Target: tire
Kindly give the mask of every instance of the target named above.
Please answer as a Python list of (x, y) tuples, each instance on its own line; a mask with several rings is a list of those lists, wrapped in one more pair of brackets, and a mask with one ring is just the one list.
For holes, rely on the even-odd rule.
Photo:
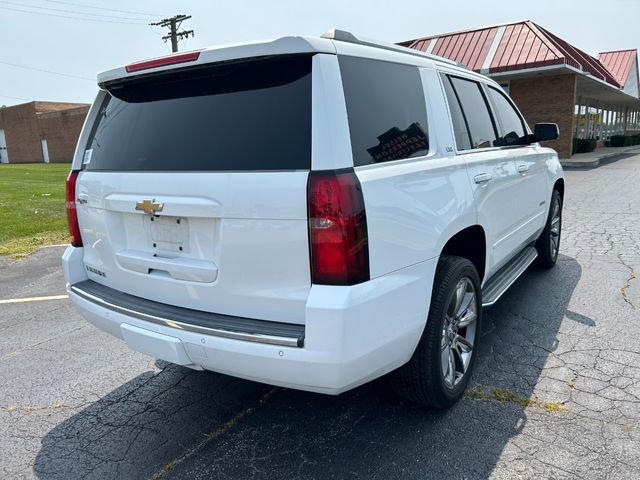
[(535, 246), (538, 253), (537, 263), (540, 267), (548, 269), (556, 265), (560, 245), (562, 224), (562, 198), (558, 190), (553, 189), (547, 222), (544, 229), (537, 241)]
[[(393, 389), (404, 398), (430, 407), (442, 409), (450, 407), (461, 398), (468, 384), (476, 358), (482, 318), (482, 303), (479, 276), (473, 264), (465, 258), (454, 256), (441, 256), (438, 263), (427, 321), (423, 334), (413, 355), (409, 362), (391, 374), (390, 378)], [(455, 301), (460, 298), (458, 287), (464, 284), (461, 306), (456, 305)], [(460, 325), (469, 321), (467, 326), (454, 326), (455, 321)], [(451, 375), (451, 360), (455, 374)], [(467, 297), (468, 292), (475, 295), (471, 298)], [(457, 308), (457, 315), (450, 315)], [(463, 307), (468, 301), (468, 309)], [(454, 322), (449, 321), (454, 316)]]

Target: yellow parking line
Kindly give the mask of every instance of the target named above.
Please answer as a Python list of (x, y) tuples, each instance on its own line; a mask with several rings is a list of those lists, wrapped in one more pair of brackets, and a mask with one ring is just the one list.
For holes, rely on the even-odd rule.
[(68, 295), (63, 295), (46, 296), (34, 297), (21, 298), (7, 299), (0, 299), (0, 304), (20, 303), (27, 302), (42, 301), (55, 300), (59, 300), (68, 298)]

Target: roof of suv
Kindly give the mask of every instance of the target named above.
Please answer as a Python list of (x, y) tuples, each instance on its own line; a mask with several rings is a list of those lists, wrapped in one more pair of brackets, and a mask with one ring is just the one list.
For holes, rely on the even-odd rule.
[[(109, 70), (98, 74), (98, 84), (104, 84), (116, 80), (148, 73), (154, 73), (186, 66), (186, 61), (191, 66), (239, 59), (288, 54), (319, 53), (337, 54), (336, 42), (375, 48), (394, 52), (452, 65), (460, 65), (450, 60), (432, 55), (412, 49), (397, 45), (359, 38), (349, 32), (334, 29), (328, 31), (320, 37), (298, 36), (286, 36), (271, 40), (247, 42), (214, 46), (188, 52), (182, 52)], [(368, 49), (364, 47), (363, 54)]]

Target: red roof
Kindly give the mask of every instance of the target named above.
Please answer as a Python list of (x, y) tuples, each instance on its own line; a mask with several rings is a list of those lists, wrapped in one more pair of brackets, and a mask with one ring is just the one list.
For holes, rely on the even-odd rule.
[(612, 74), (617, 81), (623, 86), (626, 84), (637, 56), (637, 49), (629, 49), (631, 50), (626, 50), (607, 52), (603, 52), (598, 55), (598, 59)]
[[(401, 45), (427, 52), (433, 41), (430, 53), (459, 62), (474, 70), (489, 74), (555, 65), (567, 65), (585, 71), (599, 79), (618, 87), (622, 87), (615, 77), (596, 59), (529, 20), (525, 20), (508, 24), (440, 35), (402, 42)], [(493, 46), (495, 50), (492, 55), (492, 45), (494, 40), (499, 43)], [(488, 70), (483, 70), (483, 66), (488, 66)]]
[(448, 58), (476, 70), (481, 68), (497, 32), (497, 28), (486, 29), (460, 33), (426, 40), (418, 40), (415, 46), (411, 45), (411, 47), (426, 51), (433, 40), (438, 39), (431, 53), (443, 57)]

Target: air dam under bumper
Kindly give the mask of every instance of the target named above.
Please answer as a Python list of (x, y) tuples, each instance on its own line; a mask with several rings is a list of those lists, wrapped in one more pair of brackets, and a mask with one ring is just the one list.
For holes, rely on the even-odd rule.
[[(426, 319), (436, 260), (430, 260), (352, 287), (312, 285), (307, 303), (305, 326), (276, 322), (262, 322), (267, 326), (274, 324), (289, 330), (282, 338), (295, 339), (296, 345), (282, 345), (207, 333), (203, 330), (192, 331), (194, 325), (184, 324), (186, 316), (176, 323), (158, 312), (178, 308), (165, 305), (153, 315), (163, 321), (142, 318), (150, 312), (113, 304), (106, 299), (86, 292), (87, 286), (95, 283), (78, 282), (68, 288), (70, 298), (81, 311), (84, 317), (97, 327), (123, 340), (134, 349), (161, 359), (193, 368), (209, 370), (269, 384), (329, 394), (338, 394), (389, 372), (409, 360), (422, 333)], [(236, 318), (198, 312), (227, 320)], [(109, 289), (115, 294), (110, 300), (126, 294)], [(253, 323), (261, 320), (238, 319)], [(144, 304), (147, 300), (134, 298)], [(190, 313), (194, 310), (180, 309)], [(253, 327), (252, 335), (258, 331)]]

